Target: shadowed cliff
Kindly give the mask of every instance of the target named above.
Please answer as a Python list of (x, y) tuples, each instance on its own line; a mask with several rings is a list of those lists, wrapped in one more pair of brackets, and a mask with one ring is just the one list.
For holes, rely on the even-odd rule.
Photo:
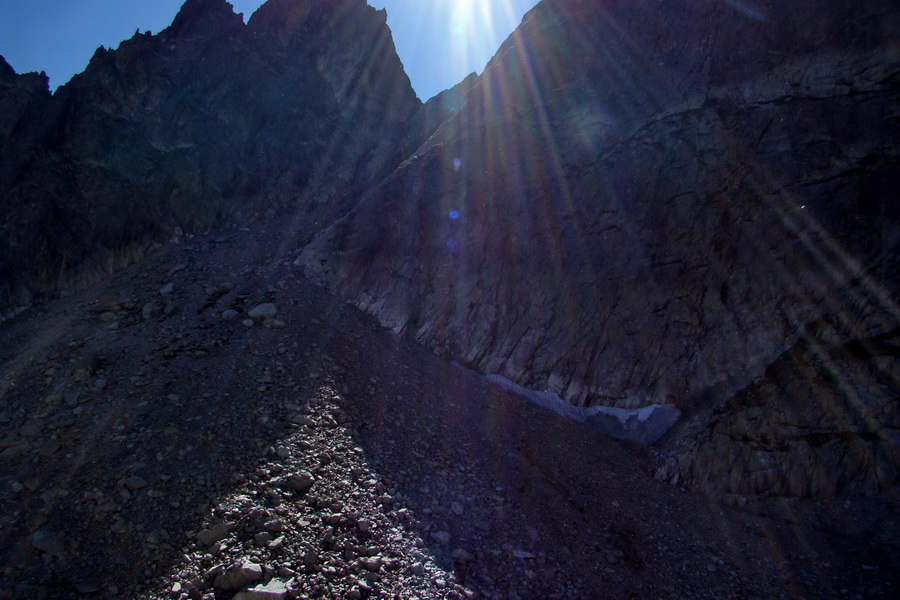
[[(812, 0), (796, 4), (708, 2), (589, 2), (549, 0), (540, 4), (501, 48), (471, 90), (463, 108), (348, 215), (316, 238), (302, 256), (306, 274), (378, 317), (383, 324), (481, 372), (500, 374), (528, 387), (555, 392), (579, 405), (644, 406), (659, 402), (677, 404), (704, 429), (709, 410), (766, 373), (767, 367), (797, 343), (812, 345), (821, 357), (832, 345), (886, 333), (897, 326), (898, 209), (893, 199), (898, 183), (898, 82), (897, 9), (889, 3)], [(897, 479), (896, 358), (860, 370), (881, 383), (841, 386), (849, 412), (830, 406), (828, 377), (802, 387), (808, 395), (774, 394), (769, 402), (784, 410), (762, 410), (763, 420), (785, 418), (784, 428), (798, 433), (797, 445), (751, 443), (736, 433), (718, 445), (717, 468), (747, 482), (729, 491), (808, 494), (813, 471), (842, 482), (813, 489), (883, 489)], [(812, 455), (790, 484), (776, 485), (802, 454)], [(864, 484), (876, 461), (890, 468)], [(721, 477), (701, 467), (690, 479)], [(840, 372), (842, 367), (826, 357), (822, 369)]]

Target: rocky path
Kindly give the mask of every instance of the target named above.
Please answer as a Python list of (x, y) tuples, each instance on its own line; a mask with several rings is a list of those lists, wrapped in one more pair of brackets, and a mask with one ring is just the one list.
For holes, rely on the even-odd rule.
[(655, 450), (611, 440), (519, 400), (477, 376), (379, 328), (373, 320), (306, 282), (293, 264), (297, 254), (288, 242), (244, 231), (176, 241), (92, 290), (33, 309), (0, 329), (0, 598), (160, 598), (217, 600), (271, 598), (717, 598), (891, 597), (899, 581), (893, 564), (870, 541), (883, 523), (895, 519), (897, 502), (890, 498), (838, 503), (760, 501), (744, 507), (726, 507), (652, 478)]

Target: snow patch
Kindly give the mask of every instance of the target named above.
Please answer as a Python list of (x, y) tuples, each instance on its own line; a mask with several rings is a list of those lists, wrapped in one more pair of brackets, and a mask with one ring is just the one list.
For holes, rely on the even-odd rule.
[(681, 411), (673, 405), (653, 404), (637, 409), (597, 406), (585, 408), (572, 405), (553, 392), (540, 392), (523, 387), (500, 375), (492, 374), (485, 377), (492, 383), (537, 405), (550, 410), (560, 415), (588, 425), (601, 433), (618, 439), (629, 440), (648, 445), (655, 443), (675, 424), (681, 415)]

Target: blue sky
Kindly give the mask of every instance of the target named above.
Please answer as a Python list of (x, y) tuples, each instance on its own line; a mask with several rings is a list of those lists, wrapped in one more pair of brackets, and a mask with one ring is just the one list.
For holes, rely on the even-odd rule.
[[(184, 0), (0, 0), (0, 52), (17, 72), (47, 71), (52, 89), (65, 83), (74, 74), (82, 71), (99, 45), (114, 48), (123, 40), (131, 37), (136, 30), (157, 32), (169, 26)], [(480, 72), (501, 43), (521, 21), (522, 17), (538, 0), (368, 0), (376, 8), (387, 8), (388, 19), (400, 57), (418, 95), (424, 100), (460, 81), (471, 71)], [(263, 0), (230, 0), (236, 12), (244, 13), (245, 22)]]

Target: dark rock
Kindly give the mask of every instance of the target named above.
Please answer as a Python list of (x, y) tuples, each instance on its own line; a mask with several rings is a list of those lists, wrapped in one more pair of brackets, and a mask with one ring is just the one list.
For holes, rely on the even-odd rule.
[[(829, 235), (860, 264), (876, 264), (892, 253), (897, 240), (883, 235), (899, 217), (887, 204), (868, 204), (869, 186), (896, 180), (895, 139), (883, 127), (899, 94), (891, 83), (895, 68), (878, 48), (889, 42), (832, 27), (847, 10), (825, 0), (772, 9), (761, 21), (733, 9), (715, 11), (686, 1), (646, 5), (560, 1), (542, 3), (497, 53), (462, 107), (423, 148), (346, 217), (318, 237), (300, 256), (307, 272), (396, 330), (480, 370), (557, 393), (575, 403), (637, 407), (667, 400), (682, 405), (704, 388), (733, 378), (743, 386), (784, 350), (797, 333), (796, 325), (821, 316), (823, 299), (860, 273), (814, 259), (831, 251), (816, 236)], [(828, 138), (829, 151), (847, 156), (843, 164), (819, 161), (819, 149), (784, 153)], [(561, 38), (580, 52), (536, 52), (545, 40)], [(880, 13), (883, 1), (854, 6), (857, 16)], [(835, 114), (844, 114), (853, 127), (836, 133), (829, 124)], [(502, 90), (523, 90), (517, 97), (497, 103)], [(703, 33), (716, 30), (730, 40), (719, 44)], [(819, 31), (821, 43), (812, 47), (808, 31)], [(855, 99), (861, 92), (869, 99), (862, 107)], [(538, 92), (554, 88), (552, 99)]]
[(409, 117), (420, 106), (397, 57), (384, 15), (361, 1), (267, 2), (246, 25), (225, 0), (188, 0), (170, 27), (157, 35), (137, 34), (114, 50), (98, 49), (86, 70), (50, 96), (45, 76), (16, 75), (4, 61), (0, 70), (0, 204), (3, 208), (0, 236), (0, 307), (30, 303), (33, 297), (102, 276), (139, 259), (153, 240), (165, 240), (177, 226), (186, 231), (203, 231), (216, 224), (253, 221), (258, 214), (291, 212), (295, 234), (302, 240), (347, 210), (362, 191), (372, 186), (403, 159), (401, 148)]
[[(713, 416), (711, 426), (690, 437), (682, 451), (665, 459), (655, 473), (658, 478), (691, 485), (721, 497), (758, 495), (813, 497), (871, 495), (892, 488), (900, 478), (900, 413), (896, 401), (896, 387), (900, 377), (900, 362), (890, 356), (846, 357), (836, 361), (823, 363), (820, 358), (828, 349), (822, 345), (798, 344), (779, 358), (762, 377), (720, 406)], [(894, 345), (900, 340), (894, 331)]]
[(66, 539), (63, 533), (55, 531), (43, 530), (38, 530), (32, 537), (32, 545), (39, 550), (58, 557), (62, 556), (65, 552), (66, 546)]
[[(609, 405), (623, 409), (670, 403), (694, 416), (743, 389), (789, 348), (812, 337), (817, 323), (834, 323), (835, 342), (880, 335), (896, 327), (900, 213), (890, 199), (900, 183), (898, 164), (900, 55), (887, 31), (900, 23), (896, 5), (878, 0), (850, 4), (829, 0), (811, 0), (757, 10), (735, 3), (714, 5), (677, 0), (649, 3), (546, 0), (529, 14), (433, 136), (346, 216), (318, 236), (299, 257), (307, 275), (378, 318), (384, 325), (482, 373), (499, 374), (529, 388), (554, 393), (579, 406)], [(812, 420), (800, 417), (794, 434), (776, 425), (777, 416), (764, 410), (764, 418), (785, 451), (785, 469), (764, 476), (798, 481), (780, 489), (839, 490), (847, 483), (812, 484), (789, 436), (818, 435)], [(873, 392), (854, 395), (878, 432), (893, 428), (898, 383), (871, 386), (871, 379), (858, 384)], [(831, 465), (855, 451), (856, 442), (837, 435)], [(869, 462), (864, 472), (896, 482), (897, 476)], [(817, 394), (820, 385), (837, 394), (841, 386), (822, 379), (806, 393)], [(709, 451), (717, 462), (738, 451)]]

